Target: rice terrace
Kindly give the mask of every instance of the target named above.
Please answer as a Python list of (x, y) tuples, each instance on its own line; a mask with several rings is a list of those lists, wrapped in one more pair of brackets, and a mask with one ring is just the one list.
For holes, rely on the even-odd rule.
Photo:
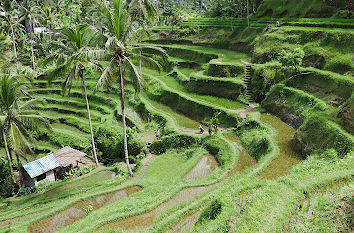
[(353, 0), (23, 0), (0, 0), (0, 232), (16, 233), (91, 232), (220, 232), (260, 233), (287, 232), (354, 232), (354, 13)]

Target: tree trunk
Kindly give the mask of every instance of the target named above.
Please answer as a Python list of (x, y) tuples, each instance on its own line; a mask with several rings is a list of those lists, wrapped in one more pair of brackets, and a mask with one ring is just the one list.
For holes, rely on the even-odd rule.
[(139, 49), (140, 47), (139, 55), (140, 56), (139, 63), (139, 67), (140, 77), (142, 74), (142, 60), (141, 55), (142, 57), (141, 46), (141, 34), (140, 32), (139, 43)]
[(248, 29), (250, 27), (249, 14), (249, 0), (247, 0), (247, 17), (248, 25)]
[(88, 114), (88, 117), (90, 129), (91, 137), (93, 152), (95, 160), (96, 166), (98, 166), (98, 162), (96, 150), (95, 144), (93, 131), (91, 118), (90, 114), (90, 110), (88, 100), (86, 86), (83, 71), (82, 69), (81, 79), (82, 81), (82, 87), (84, 91), (84, 95), (86, 103), (87, 110)]
[(19, 177), (19, 186), (22, 187), (23, 181), (22, 166), (21, 162), (20, 161), (19, 155), (17, 151), (15, 151), (17, 161), (18, 165)]
[(125, 109), (125, 101), (124, 84), (124, 80), (122, 68), (122, 62), (119, 58), (120, 81), (121, 89), (121, 101), (122, 119), (123, 125), (124, 143), (124, 151), (127, 168), (130, 175), (131, 176), (133, 176), (133, 173), (130, 167), (128, 155), (128, 145), (126, 132), (126, 128)]
[(32, 59), (33, 69), (34, 70), (35, 70), (35, 66), (34, 55), (33, 45), (32, 36), (32, 32), (30, 35), (31, 52)]
[(4, 145), (6, 152), (9, 168), (10, 173), (11, 175), (12, 183), (14, 184), (16, 183), (13, 172), (12, 167), (12, 165), (9, 151), (6, 138), (5, 132), (3, 130), (2, 135), (4, 143)]
[(230, 18), (231, 29), (233, 33), (233, 26), (232, 21), (233, 23), (232, 15)]
[(13, 27), (12, 23), (10, 22), (11, 18), (9, 21), (10, 23), (12, 37), (13, 45), (14, 53), (16, 64), (17, 69), (19, 69), (19, 67), (17, 57), (17, 53), (15, 39)]

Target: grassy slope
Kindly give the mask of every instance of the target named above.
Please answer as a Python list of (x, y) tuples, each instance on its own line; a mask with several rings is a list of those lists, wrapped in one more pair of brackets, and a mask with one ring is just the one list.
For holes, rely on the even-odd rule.
[(323, 17), (324, 18), (329, 17), (335, 14), (338, 9), (328, 6), (324, 1), (318, 0), (289, 0), (285, 1), (273, 0), (265, 0), (263, 4), (260, 5), (255, 16), (264, 17), (300, 17), (319, 18)]

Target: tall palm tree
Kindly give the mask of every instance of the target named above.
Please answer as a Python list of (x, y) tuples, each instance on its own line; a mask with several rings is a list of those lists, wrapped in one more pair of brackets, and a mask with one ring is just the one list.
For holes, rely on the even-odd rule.
[(12, 5), (13, 3), (9, 0), (4, 0), (4, 2), (3, 7), (0, 7), (0, 8), (5, 14), (1, 16), (3, 16), (8, 25), (8, 30), (10, 35), (11, 34), (13, 45), (14, 56), (16, 65), (16, 68), (19, 69), (18, 59), (17, 54), (17, 50), (15, 36), (15, 32), (14, 28), (18, 29), (23, 30), (22, 25), (17, 22), (14, 18), (14, 9)]
[(7, 141), (6, 133), (4, 128), (5, 124), (5, 121), (6, 117), (2, 115), (4, 114), (2, 109), (3, 107), (1, 103), (2, 103), (0, 100), (0, 115), (1, 113), (0, 120), (0, 128), (1, 136), (3, 140), (4, 146), (6, 153), (6, 155), (8, 163), (10, 173), (11, 177), (12, 183), (15, 184), (15, 180), (14, 175), (12, 168), (11, 158)]
[(105, 62), (101, 77), (99, 79), (96, 86), (96, 90), (103, 84), (110, 85), (116, 77), (120, 85), (120, 92), (122, 116), (124, 140), (124, 152), (126, 163), (130, 176), (134, 175), (129, 165), (128, 152), (128, 147), (126, 131), (125, 106), (125, 84), (126, 71), (130, 70), (131, 77), (136, 85), (138, 91), (143, 84), (143, 80), (141, 75), (133, 62), (141, 58), (145, 62), (162, 71), (161, 65), (154, 59), (145, 55), (141, 55), (140, 51), (146, 51), (146, 54), (155, 54), (160, 56), (164, 59), (166, 59), (167, 55), (163, 49), (155, 47), (144, 46), (138, 47), (128, 45), (129, 39), (133, 36), (134, 32), (139, 29), (138, 25), (131, 21), (127, 9), (127, 2), (123, 0), (113, 0), (113, 8), (111, 11), (107, 5), (98, 0), (97, 3), (104, 20), (104, 40), (103, 49), (98, 49), (92, 52), (92, 57)]
[[(144, 28), (144, 24), (147, 20), (151, 20), (152, 19), (157, 15), (157, 11), (154, 4), (151, 0), (131, 0), (129, 4), (128, 10), (132, 21), (137, 21), (140, 25), (140, 30), (136, 33), (138, 33), (139, 41), (139, 46), (141, 49), (141, 43), (142, 35), (147, 32)], [(140, 76), (142, 73), (142, 59), (139, 59), (139, 68)], [(142, 55), (140, 49), (139, 53), (140, 57)]]
[(46, 119), (37, 114), (31, 107), (39, 101), (35, 99), (31, 99), (27, 100), (23, 98), (26, 93), (24, 88), (26, 87), (16, 76), (5, 75), (0, 78), (0, 102), (1, 108), (0, 125), (9, 163), (11, 167), (11, 161), (8, 146), (7, 139), (11, 139), (9, 141), (16, 155), (20, 176), (22, 179), (22, 165), (19, 156), (23, 150), (32, 149), (32, 144), (35, 140), (28, 131), (28, 129), (35, 128), (41, 125), (48, 125)]
[(34, 71), (35, 69), (35, 62), (34, 57), (33, 42), (32, 35), (34, 32), (34, 27), (37, 22), (37, 17), (39, 14), (39, 8), (35, 5), (33, 5), (31, 1), (27, 0), (25, 0), (19, 7), (20, 22), (22, 21), (24, 22), (27, 34), (29, 34), (31, 53), (32, 67)]
[(11, 44), (12, 43), (10, 37), (9, 37), (5, 35), (1, 32), (0, 33), (0, 69), (1, 69), (5, 68), (8, 64), (10, 59), (9, 60), (9, 56), (11, 59), (11, 53), (10, 55), (9, 47)]
[(65, 95), (68, 88), (68, 96), (70, 96), (73, 80), (80, 79), (83, 92), (83, 96), (85, 100), (88, 114), (93, 152), (96, 164), (98, 165), (97, 153), (96, 152), (94, 137), (91, 118), (90, 110), (88, 100), (85, 80), (84, 75), (85, 66), (88, 64), (94, 66), (96, 64), (91, 62), (88, 55), (89, 55), (90, 48), (88, 47), (88, 43), (90, 40), (91, 34), (89, 29), (88, 31), (88, 25), (77, 25), (79, 26), (67, 27), (61, 28), (59, 31), (64, 41), (54, 41), (50, 44), (50, 48), (56, 49), (54, 53), (50, 56), (48, 58), (45, 63), (50, 62), (54, 60), (56, 63), (56, 68), (49, 74), (49, 78), (50, 82), (53, 78), (55, 78), (64, 73), (68, 74), (63, 84), (63, 95)]

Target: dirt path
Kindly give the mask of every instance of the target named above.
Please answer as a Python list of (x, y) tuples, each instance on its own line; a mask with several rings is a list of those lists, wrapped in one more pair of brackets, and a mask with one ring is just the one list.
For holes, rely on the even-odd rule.
[(248, 108), (244, 109), (234, 110), (229, 110), (232, 112), (240, 114), (243, 119), (245, 119), (246, 118), (248, 113), (253, 113), (258, 112), (255, 107), (255, 104), (251, 103), (253, 104), (250, 104)]

